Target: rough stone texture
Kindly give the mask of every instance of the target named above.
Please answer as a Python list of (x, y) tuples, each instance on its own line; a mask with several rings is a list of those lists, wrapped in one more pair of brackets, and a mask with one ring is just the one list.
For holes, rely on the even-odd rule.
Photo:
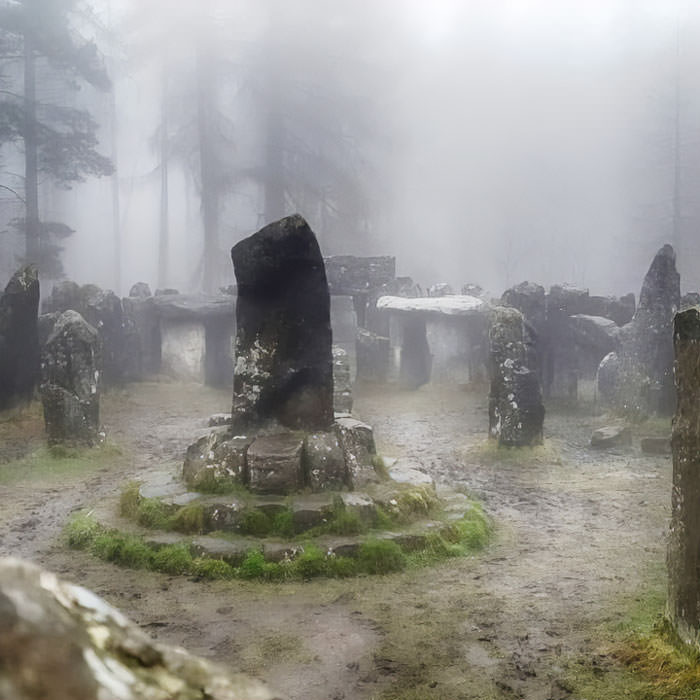
[(352, 489), (358, 489), (363, 487), (367, 484), (379, 480), (373, 465), (373, 458), (376, 454), (376, 450), (372, 428), (368, 425), (352, 418), (340, 418), (335, 423), (336, 433), (344, 456), (347, 476), (347, 485)]
[(0, 298), (0, 411), (31, 400), (39, 373), (39, 342), (37, 318), (40, 291), (36, 266), (30, 265), (22, 268), (13, 275)]
[(99, 429), (99, 407), (101, 372), (99, 335), (95, 329), (85, 321), (79, 313), (70, 310), (63, 313), (58, 319), (42, 353), (42, 377), (41, 392), (49, 444), (62, 443), (94, 444), (98, 439)]
[(275, 493), (284, 494), (300, 489), (303, 484), (302, 457), (304, 441), (304, 436), (297, 433), (280, 433), (256, 438), (247, 451), (248, 481), (250, 490), (257, 493)]
[(138, 298), (142, 299), (151, 297), (152, 295), (150, 288), (148, 284), (144, 282), (136, 282), (131, 288), (129, 292), (129, 298)]
[(380, 336), (387, 337), (389, 333), (389, 320), (386, 314), (376, 307), (378, 299), (384, 296), (393, 296), (409, 298), (421, 297), (423, 293), (419, 285), (413, 282), (410, 277), (398, 277), (393, 280), (373, 290), (368, 294), (366, 303), (358, 314), (358, 325)]
[(629, 413), (644, 415), (651, 413), (671, 415), (675, 404), (675, 392), (673, 384), (673, 361), (672, 328), (673, 316), (680, 306), (680, 278), (675, 266), (675, 254), (671, 245), (665, 245), (657, 253), (644, 280), (638, 304), (633, 320), (621, 329), (617, 363), (607, 367), (607, 384), (614, 387), (614, 391), (608, 392), (602, 391), (599, 381), (599, 396), (603, 399), (609, 396), (613, 406)]
[(346, 486), (348, 480), (343, 452), (335, 432), (322, 432), (309, 434), (306, 441), (304, 461), (307, 481), (312, 491), (317, 492), (328, 490), (338, 490)]
[(183, 477), (189, 488), (213, 491), (222, 490), (235, 484), (247, 484), (246, 452), (253, 439), (252, 437), (238, 436), (231, 436), (225, 427), (210, 432), (188, 447), (183, 467)]
[(569, 317), (569, 321), (571, 332), (570, 336), (573, 342), (573, 351), (578, 372), (578, 376), (591, 379), (595, 377), (601, 361), (606, 355), (619, 347), (620, 339), (620, 327), (612, 320), (604, 317), (581, 314), (575, 314)]
[(33, 564), (15, 559), (1, 559), (0, 564), (0, 697), (9, 700), (201, 700), (273, 700), (277, 698), (259, 682), (242, 675), (233, 675), (203, 659), (189, 655), (185, 650), (157, 643), (115, 609), (87, 589), (64, 582)]
[(45, 345), (51, 333), (56, 322), (60, 316), (60, 312), (52, 312), (48, 313), (44, 313), (39, 315), (37, 319), (37, 323), (39, 346), (41, 348)]
[(521, 313), (515, 309), (504, 307), (495, 307), (492, 312), (492, 318), (489, 332), (491, 388), (489, 398), (489, 435), (504, 446), (530, 446), (542, 443), (544, 412), (541, 387), (537, 370), (538, 363), (532, 338)]
[(334, 345), (332, 350), (333, 362), (334, 404), (334, 411), (337, 413), (351, 413), (353, 403), (351, 375), (349, 358), (347, 352), (343, 349)]
[(602, 449), (625, 446), (629, 446), (632, 441), (631, 429), (627, 426), (613, 425), (611, 426), (606, 426), (596, 429), (592, 434), (590, 443), (591, 447)]
[(398, 483), (417, 487), (428, 486), (434, 489), (435, 483), (432, 477), (426, 472), (423, 464), (415, 458), (401, 457), (394, 463), (388, 471), (390, 479)]
[(620, 368), (621, 362), (617, 352), (609, 352), (601, 361), (598, 368), (596, 377), (597, 397), (600, 402), (604, 405), (613, 405), (617, 398), (618, 386), (618, 378), (620, 375)]
[(356, 350), (357, 376), (358, 380), (378, 382), (385, 382), (388, 376), (390, 361), (390, 341), (388, 337), (381, 336), (364, 329), (358, 329), (356, 339)]
[(673, 482), (670, 532), (667, 561), (669, 574), (667, 614), (679, 635), (687, 643), (700, 647), (700, 579), (697, 574), (700, 563), (700, 420), (698, 397), (700, 390), (700, 310), (692, 308), (676, 314), (673, 326), (673, 341), (675, 352), (675, 379), (677, 394), (677, 406), (672, 426)]
[(525, 281), (505, 291), (502, 296), (501, 301), (501, 306), (511, 307), (519, 310), (525, 319), (529, 322), (539, 335), (543, 334), (546, 321), (546, 306), (545, 289), (541, 285)]
[(333, 397), (330, 310), (330, 302), (324, 265), (316, 238), (302, 216), (294, 215), (271, 224), (234, 246), (231, 253), (238, 286), (236, 352), (236, 362), (234, 371), (233, 424), (237, 429), (277, 422), (286, 427), (313, 430), (328, 429), (333, 421)]

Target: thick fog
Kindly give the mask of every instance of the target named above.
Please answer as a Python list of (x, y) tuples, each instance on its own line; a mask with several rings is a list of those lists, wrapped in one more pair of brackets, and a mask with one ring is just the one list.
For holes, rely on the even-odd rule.
[[(92, 0), (72, 19), (74, 30), (95, 41), (113, 85), (110, 91), (84, 86), (65, 95), (55, 81), (40, 89), (42, 98), (88, 109), (99, 125), (97, 151), (113, 160), (117, 172), (61, 188), (48, 177), (39, 179), (40, 218), (64, 222), (76, 232), (60, 241), (65, 276), (126, 292), (135, 281), (182, 290), (212, 290), (233, 283), (229, 247), (273, 218), (299, 210), (311, 223), (326, 254), (395, 255), (399, 275), (408, 275), (423, 286), (445, 280), (458, 292), (465, 283), (477, 283), (495, 294), (525, 279), (546, 285), (568, 281), (597, 293), (636, 293), (655, 250), (667, 240), (678, 249), (683, 291), (699, 289), (700, 93), (700, 9), (673, 0), (336, 0), (243, 0), (239, 1)], [(15, 139), (2, 143), (2, 282), (24, 254), (22, 232), (8, 223), (23, 213), (22, 144)], [(6, 85), (21, 84), (21, 69), (8, 53), (2, 75)]]

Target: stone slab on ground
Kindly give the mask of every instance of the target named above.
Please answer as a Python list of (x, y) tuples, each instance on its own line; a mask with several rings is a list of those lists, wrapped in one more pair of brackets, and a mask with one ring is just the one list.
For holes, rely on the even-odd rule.
[(597, 429), (592, 433), (590, 444), (592, 448), (603, 449), (625, 446), (630, 446), (632, 439), (632, 434), (629, 426), (615, 425), (609, 425)]
[(435, 483), (432, 477), (425, 471), (422, 463), (418, 460), (414, 458), (402, 457), (397, 460), (392, 467), (388, 470), (389, 476), (395, 482), (412, 486), (428, 486), (435, 489)]

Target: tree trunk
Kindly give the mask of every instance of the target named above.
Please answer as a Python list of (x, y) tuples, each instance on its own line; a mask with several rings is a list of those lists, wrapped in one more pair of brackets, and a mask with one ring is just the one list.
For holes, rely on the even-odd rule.
[(39, 216), (38, 173), (38, 151), (36, 109), (36, 71), (34, 51), (31, 38), (25, 34), (24, 39), (24, 114), (23, 135), (25, 155), (25, 247), (27, 263), (36, 263), (40, 270), (44, 261), (41, 254), (42, 250), (41, 230)]
[(277, 95), (273, 93), (268, 108), (266, 131), (266, 155), (264, 187), (265, 206), (264, 213), (265, 225), (284, 217), (286, 213), (285, 200), (284, 173), (284, 125), (282, 116), (276, 103)]
[(669, 576), (669, 588), (667, 615), (679, 635), (686, 643), (700, 645), (700, 593), (698, 565), (700, 561), (700, 405), (697, 400), (700, 389), (700, 313), (695, 307), (676, 314), (674, 321), (675, 377), (677, 392), (677, 409), (673, 420), (672, 439), (673, 466), (672, 513), (667, 561)]
[(204, 233), (203, 270), (203, 290), (208, 293), (213, 293), (217, 285), (216, 265), (218, 253), (219, 199), (219, 184), (217, 170), (217, 159), (213, 137), (214, 126), (213, 119), (213, 78), (211, 69), (204, 53), (204, 49), (200, 46), (197, 53), (198, 103), (198, 134), (201, 175), (201, 203)]
[(111, 176), (112, 217), (114, 268), (114, 290), (118, 296), (121, 296), (122, 276), (122, 259), (120, 201), (117, 135), (118, 131), (115, 87), (113, 83), (110, 93), (110, 118), (112, 149), (111, 156), (114, 170)]
[(164, 288), (168, 286), (169, 271), (168, 267), (169, 245), (169, 177), (168, 169), (169, 161), (168, 117), (167, 108), (167, 78), (164, 77), (163, 87), (161, 127), (159, 148), (161, 184), (160, 197), (159, 245), (158, 258), (158, 288)]

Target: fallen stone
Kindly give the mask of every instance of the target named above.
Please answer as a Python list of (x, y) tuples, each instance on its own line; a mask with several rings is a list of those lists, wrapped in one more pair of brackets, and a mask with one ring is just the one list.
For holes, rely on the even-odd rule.
[(632, 438), (631, 429), (627, 426), (616, 426), (605, 426), (595, 430), (592, 435), (590, 443), (591, 447), (603, 449), (630, 445)]
[(205, 697), (215, 700), (273, 700), (278, 697), (259, 682), (239, 674), (232, 674), (204, 659), (192, 656), (184, 650), (155, 642), (122, 614), (89, 590), (63, 581), (33, 564), (15, 559), (2, 559), (0, 566), (0, 697), (16, 700), (134, 700), (139, 697), (154, 700), (182, 700)]
[(304, 440), (304, 436), (297, 433), (283, 433), (255, 438), (247, 451), (248, 484), (251, 491), (258, 493), (288, 493), (299, 489), (303, 484), (303, 475), (301, 462)]

